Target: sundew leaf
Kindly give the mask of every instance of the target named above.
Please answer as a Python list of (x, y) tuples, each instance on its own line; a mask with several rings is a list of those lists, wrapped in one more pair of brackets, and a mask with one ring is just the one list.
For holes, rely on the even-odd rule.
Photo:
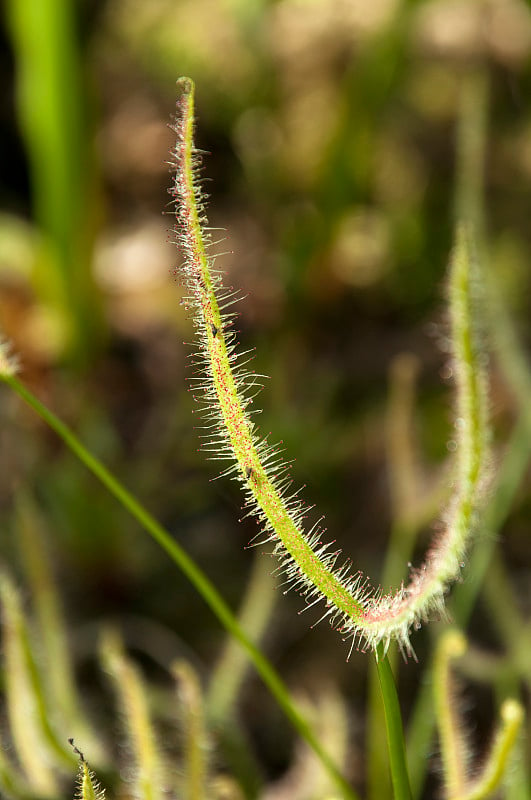
[(230, 461), (223, 474), (242, 484), (249, 515), (256, 515), (262, 528), (254, 542), (261, 545), (270, 543), (281, 564), (277, 572), (304, 598), (307, 606), (324, 605), (322, 616), (351, 643), (349, 655), (354, 647), (385, 654), (391, 641), (396, 640), (404, 655), (415, 655), (410, 640), (411, 631), (433, 615), (443, 614), (444, 598), (450, 584), (458, 578), (477, 523), (488, 472), (488, 430), (486, 408), (487, 387), (485, 349), (478, 322), (481, 303), (478, 267), (469, 231), (458, 227), (450, 271), (449, 290), (453, 368), (456, 386), (456, 462), (454, 494), (442, 533), (436, 538), (421, 567), (411, 571), (409, 582), (395, 591), (373, 587), (364, 575), (352, 569), (350, 560), (341, 560), (341, 552), (322, 539), (322, 518), (308, 526), (306, 521), (313, 509), (300, 498), (300, 490), (293, 491), (289, 467), (278, 446), (261, 436), (254, 420), (253, 402), (261, 378), (248, 369), (248, 354), (239, 354), (232, 325), (234, 314), (228, 311), (240, 298), (239, 292), (224, 286), (221, 272), (215, 268), (215, 256), (198, 175), (201, 155), (194, 145), (194, 83), (187, 77), (177, 81), (181, 93), (175, 125), (176, 143), (174, 151), (175, 179), (170, 193), (175, 197), (175, 237), (185, 260), (177, 272), (188, 293), (184, 301), (192, 316), (198, 348), (193, 363), (198, 373), (192, 378), (192, 390), (205, 420), (203, 447), (213, 459)]
[(172, 663), (172, 673), (177, 684), (179, 698), (180, 716), (182, 720), (184, 739), (184, 752), (182, 786), (184, 796), (191, 798), (201, 798), (205, 796), (205, 788), (207, 784), (208, 766), (208, 756), (207, 737), (204, 721), (204, 708), (202, 688), (198, 675), (188, 663), (182, 660)]
[(105, 759), (98, 741), (81, 709), (81, 705), (74, 679), (74, 672), (61, 605), (61, 601), (53, 573), (51, 561), (45, 545), (44, 524), (37, 507), (29, 493), (25, 491), (18, 491), (15, 501), (15, 513), (16, 536), (23, 568), (25, 572), (34, 607), (40, 646), (40, 662), (49, 705), (53, 708), (58, 727), (70, 726), (85, 743), (99, 763)]
[(24, 800), (29, 797), (32, 793), (31, 787), (25, 779), (11, 762), (6, 753), (7, 749), (6, 743), (0, 738), (0, 797), (10, 800)]
[(524, 711), (520, 703), (514, 699), (505, 699), (500, 710), (500, 722), (489, 752), (481, 769), (473, 771), (475, 777), (470, 779), (472, 756), (463, 723), (457, 711), (459, 705), (450, 668), (451, 662), (463, 656), (467, 648), (467, 641), (461, 632), (456, 629), (450, 629), (442, 635), (437, 648), (433, 673), (433, 683), (443, 771), (446, 794), (449, 798), (462, 798), (462, 800), (487, 800), (498, 787), (507, 770), (515, 743), (524, 718)]
[(139, 800), (161, 800), (164, 768), (162, 757), (150, 716), (147, 693), (139, 671), (130, 659), (125, 655), (120, 639), (113, 633), (107, 631), (102, 644), (102, 658), (104, 666), (111, 675), (120, 704), (131, 754), (133, 770), (132, 787), (134, 795)]
[(101, 786), (93, 771), (89, 767), (87, 762), (84, 757), (83, 753), (74, 745), (73, 739), (68, 739), (75, 752), (79, 757), (79, 763), (77, 785), (74, 800), (105, 800), (105, 791)]
[(80, 766), (81, 777), (77, 795), (77, 800), (104, 800), (105, 796), (105, 790), (101, 787), (94, 774), (88, 767), (85, 761)]
[(64, 770), (71, 765), (71, 758), (60, 745), (51, 726), (51, 714), (47, 704), (40, 674), (36, 663), (19, 593), (7, 574), (0, 573), (0, 598), (3, 609), (3, 647), (8, 721), (16, 753), (29, 784), (34, 791), (44, 797), (52, 796), (57, 793), (56, 770)]

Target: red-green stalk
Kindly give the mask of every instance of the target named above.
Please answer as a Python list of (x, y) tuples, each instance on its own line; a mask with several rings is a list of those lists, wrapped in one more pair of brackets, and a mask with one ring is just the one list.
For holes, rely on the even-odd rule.
[(409, 633), (433, 612), (443, 613), (444, 595), (449, 584), (458, 577), (475, 522), (488, 464), (487, 443), (485, 358), (475, 316), (478, 286), (475, 261), (466, 230), (458, 231), (450, 274), (449, 289), (453, 367), (457, 389), (456, 437), (458, 446), (454, 499), (443, 529), (421, 568), (413, 570), (408, 584), (389, 594), (373, 589), (361, 573), (352, 571), (349, 559), (338, 566), (340, 553), (321, 541), (320, 519), (308, 531), (302, 526), (309, 509), (292, 487), (287, 465), (277, 447), (260, 437), (249, 411), (259, 378), (245, 367), (247, 354), (238, 355), (232, 326), (233, 316), (225, 311), (240, 298), (238, 292), (223, 286), (221, 273), (214, 266), (215, 257), (198, 178), (201, 155), (194, 147), (194, 84), (189, 78), (181, 78), (176, 122), (175, 179), (171, 192), (176, 202), (176, 238), (185, 259), (179, 274), (189, 294), (184, 302), (192, 311), (199, 346), (194, 363), (199, 371), (193, 390), (206, 420), (206, 448), (215, 459), (228, 459), (232, 463), (225, 472), (243, 484), (250, 513), (257, 514), (262, 524), (261, 543), (272, 542), (288, 582), (312, 605), (322, 600), (325, 606), (323, 616), (355, 646), (374, 649), (382, 642), (385, 650), (394, 638), (404, 653), (413, 654)]

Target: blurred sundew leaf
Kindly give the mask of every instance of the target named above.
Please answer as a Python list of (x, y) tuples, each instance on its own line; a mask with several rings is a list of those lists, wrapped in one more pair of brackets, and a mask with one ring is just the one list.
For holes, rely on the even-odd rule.
[(58, 792), (57, 771), (64, 771), (72, 766), (72, 759), (59, 743), (52, 726), (50, 711), (28, 633), (28, 625), (22, 609), (21, 599), (12, 579), (3, 571), (0, 575), (0, 598), (3, 610), (3, 639), (7, 710), (10, 731), (18, 759), (22, 766), (27, 780), (33, 791), (43, 797), (53, 797)]
[(96, 735), (90, 728), (84, 717), (74, 678), (74, 669), (61, 607), (61, 602), (53, 573), (51, 561), (45, 545), (44, 524), (36, 504), (27, 492), (19, 492), (16, 498), (15, 532), (23, 566), (31, 593), (41, 641), (41, 666), (48, 700), (61, 727), (72, 726), (89, 746), (95, 758), (101, 763), (105, 758)]
[(111, 631), (107, 631), (103, 638), (101, 650), (103, 665), (112, 677), (120, 703), (125, 727), (131, 749), (134, 768), (133, 779), (135, 796), (142, 800), (161, 800), (164, 768), (161, 754), (150, 716), (147, 691), (139, 671), (133, 663), (125, 654), (120, 638)]
[(191, 798), (202, 798), (205, 794), (208, 770), (208, 744), (204, 720), (204, 703), (203, 692), (199, 677), (189, 663), (181, 660), (173, 663), (172, 672), (177, 685), (182, 721), (185, 745), (184, 751), (183, 766), (182, 788), (184, 796)]

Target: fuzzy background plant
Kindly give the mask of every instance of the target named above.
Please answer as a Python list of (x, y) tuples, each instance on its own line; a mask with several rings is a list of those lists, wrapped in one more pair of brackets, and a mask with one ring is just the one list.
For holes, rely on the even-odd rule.
[[(218, 478), (219, 464), (205, 460), (194, 425), (189, 346), (194, 336), (184, 292), (170, 278), (180, 258), (167, 240), (173, 206), (167, 192), (175, 136), (166, 123), (175, 106), (177, 76), (188, 74), (196, 81), (196, 147), (204, 149), (202, 178), (217, 267), (242, 298), (234, 325), (242, 352), (256, 347), (252, 370), (270, 377), (254, 403), (261, 432), (282, 443), (294, 482), (330, 541), (385, 593), (419, 566), (449, 511), (459, 430), (445, 285), (457, 218), (472, 225), (486, 298), (481, 347), (489, 356), (491, 461), (486, 504), (475, 542), (445, 607), (468, 644), (466, 652), (445, 649), (446, 618), (411, 632), (416, 659), (403, 663), (390, 647), (406, 729), (412, 796), (473, 796), (491, 745), (506, 698), (528, 698), (531, 675), (529, 501), (530, 389), (528, 346), (530, 235), (528, 226), (531, 14), (523, 0), (360, 2), (281, 0), (277, 3), (108, 0), (100, 3), (8, 0), (2, 19), (1, 122), (0, 329), (22, 364), (19, 379), (63, 419), (200, 566), (313, 720), (316, 732), (355, 791), (368, 799), (392, 797), (382, 713), (372, 656), (350, 650), (319, 616), (273, 574), (279, 564), (247, 546), (257, 533), (235, 482)], [(56, 745), (44, 786), (31, 786), (31, 796), (70, 797), (77, 759), (67, 742), (71, 737), (112, 797), (117, 772), (137, 769), (120, 749), (128, 734), (124, 719), (117, 733), (117, 688), (103, 671), (114, 672), (100, 652), (100, 631), (110, 624), (119, 630), (136, 670), (142, 670), (156, 737), (172, 742), (162, 760), (172, 773), (191, 775), (185, 743), (195, 741), (183, 705), (168, 714), (175, 660), (186, 663), (200, 682), (212, 782), (227, 777), (245, 797), (329, 798), (339, 793), (194, 587), (36, 416), (5, 388), (0, 395), (0, 470), (1, 558), (34, 624), (28, 637), (38, 673), (46, 676), (46, 712)], [(72, 666), (78, 714), (64, 697), (56, 643), (43, 642), (51, 612), (23, 568), (29, 503), (45, 532), (52, 584), (67, 616), (56, 628)], [(36, 745), (14, 723), (4, 699), (1, 736), (23, 783), (8, 790), (20, 797)], [(529, 739), (518, 736), (503, 791), (508, 798), (529, 798)], [(433, 717), (451, 695), (454, 717), (436, 739)], [(3, 628), (4, 696), (18, 697), (8, 684), (7, 624)], [(451, 676), (440, 700), (430, 692), (436, 674)], [(176, 796), (198, 797), (208, 789), (175, 787)], [(2, 348), (0, 371), (12, 362)], [(4, 613), (15, 590), (5, 590)], [(458, 739), (458, 767), (450, 754)], [(454, 687), (456, 671), (466, 689)]]

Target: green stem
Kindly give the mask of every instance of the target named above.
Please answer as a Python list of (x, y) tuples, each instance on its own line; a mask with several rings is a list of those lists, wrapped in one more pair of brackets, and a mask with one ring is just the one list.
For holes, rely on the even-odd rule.
[(307, 721), (300, 715), (291, 699), (287, 688), (270, 663), (246, 635), (223, 599), (209, 579), (165, 529), (78, 439), (70, 429), (32, 394), (15, 376), (4, 373), (0, 376), (56, 433), (79, 459), (166, 552), (197, 590), (228, 632), (237, 640), (248, 654), (256, 670), (295, 729), (313, 750), (345, 798), (357, 800), (357, 795), (338, 769), (330, 755), (323, 749)]
[(404, 735), (400, 707), (392, 670), (382, 644), (376, 648), (376, 656), (377, 668), (385, 714), (385, 718), (389, 752), (390, 768), (395, 800), (412, 800), (406, 757)]
[[(386, 440), (387, 462), (393, 524), (380, 583), (384, 587), (397, 585), (403, 577), (405, 566), (411, 559), (416, 536), (420, 527), (417, 521), (420, 489), (413, 426), (415, 398), (415, 385), (418, 366), (416, 358), (410, 354), (403, 353), (397, 356), (393, 362), (390, 373), (389, 400), (386, 416)], [(367, 752), (367, 800), (377, 800), (390, 794), (391, 790), (387, 750), (385, 744), (385, 726), (384, 709), (380, 701), (380, 694), (377, 665), (371, 662), (368, 679)], [(389, 650), (388, 657), (390, 667), (396, 671), (397, 651)]]

